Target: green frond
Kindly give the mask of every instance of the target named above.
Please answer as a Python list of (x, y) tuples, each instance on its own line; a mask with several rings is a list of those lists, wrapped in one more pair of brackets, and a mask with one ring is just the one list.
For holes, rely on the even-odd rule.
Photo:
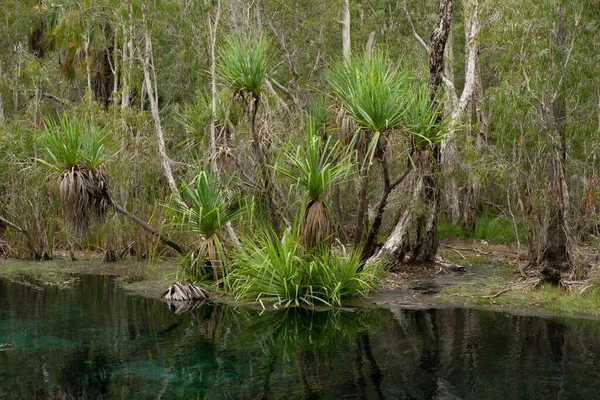
[(41, 142), (45, 155), (45, 159), (41, 161), (46, 165), (54, 169), (59, 170), (80, 165), (83, 165), (93, 171), (104, 165), (107, 159), (106, 154), (105, 143), (107, 138), (102, 129), (85, 121), (81, 121), (66, 114), (62, 114), (55, 120), (45, 119), (45, 129), (41, 137)]
[(341, 61), (334, 65), (327, 75), (326, 79), (331, 90), (335, 96), (356, 123), (364, 129), (376, 132), (381, 132), (395, 127), (400, 123), (407, 107), (410, 96), (406, 89), (410, 78), (407, 72), (397, 66), (392, 65), (386, 56), (380, 53), (376, 53), (370, 58), (366, 55), (350, 57), (345, 63)]
[(263, 89), (264, 85), (267, 80), (274, 72), (276, 66), (277, 52), (268, 39), (261, 35), (249, 44), (245, 43), (241, 38), (233, 36), (228, 38), (218, 52), (218, 61), (217, 70), (220, 77), (223, 82), (236, 93), (251, 93), (255, 98), (259, 98)]
[(443, 139), (446, 131), (447, 120), (443, 118), (440, 112), (439, 107), (430, 102), (428, 89), (426, 84), (419, 82), (412, 91), (413, 95), (410, 102), (404, 117), (404, 124), (407, 131), (412, 138), (416, 148), (424, 149), (434, 144), (440, 143)]
[(306, 144), (304, 148), (299, 146), (295, 152), (286, 152), (287, 165), (278, 165), (274, 167), (277, 172), (294, 180), (297, 184), (306, 189), (309, 201), (320, 199), (325, 191), (337, 184), (341, 183), (348, 177), (352, 167), (350, 156), (345, 154), (341, 145), (330, 137), (325, 141), (317, 134), (314, 121), (309, 118), (306, 127)]
[(230, 196), (227, 190), (228, 182), (223, 182), (217, 173), (201, 171), (191, 183), (181, 182), (180, 187), (180, 198), (165, 206), (171, 217), (171, 225), (199, 235), (210, 237), (214, 235), (229, 222), (236, 220), (245, 213), (245, 208), (240, 205), (238, 196)]

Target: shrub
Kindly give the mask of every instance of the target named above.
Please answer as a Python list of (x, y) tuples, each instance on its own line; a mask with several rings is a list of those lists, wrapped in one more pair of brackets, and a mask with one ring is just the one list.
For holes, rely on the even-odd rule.
[(275, 240), (272, 233), (264, 231), (253, 240), (246, 240), (241, 251), (234, 254), (232, 270), (226, 279), (227, 285), (238, 300), (258, 301), (264, 306), (264, 302), (273, 302), (274, 308), (305, 305), (311, 307), (317, 304), (329, 306), (340, 306), (343, 298), (354, 296), (366, 296), (370, 290), (374, 289), (382, 278), (382, 274), (376, 265), (360, 270), (360, 257), (356, 253), (349, 257), (335, 255), (330, 252), (319, 252), (315, 254), (307, 254), (299, 243), (295, 230), (287, 230), (281, 240)]

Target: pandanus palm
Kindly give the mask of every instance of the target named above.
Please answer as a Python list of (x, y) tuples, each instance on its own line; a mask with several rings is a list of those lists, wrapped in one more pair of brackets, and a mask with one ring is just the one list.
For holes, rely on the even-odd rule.
[(109, 177), (105, 164), (107, 160), (105, 153), (105, 146), (106, 136), (100, 128), (88, 122), (69, 117), (65, 113), (56, 120), (45, 120), (46, 127), (41, 139), (45, 157), (39, 161), (58, 174), (59, 192), (64, 217), (68, 225), (81, 237), (87, 232), (89, 223), (92, 218), (102, 221), (108, 210), (113, 209), (131, 219), (143, 228), (159, 238), (166, 244), (179, 253), (184, 253), (178, 245), (136, 216), (131, 214), (117, 203), (112, 197), (109, 186)]
[(79, 236), (83, 236), (87, 231), (91, 217), (102, 220), (112, 202), (109, 190), (109, 180), (105, 163), (104, 148), (105, 136), (100, 128), (81, 122), (63, 115), (55, 121), (47, 120), (45, 132), (42, 137), (42, 144), (46, 154), (43, 163), (50, 167), (58, 173), (60, 199), (64, 216), (67, 222)]
[(296, 180), (297, 184), (306, 190), (307, 202), (301, 225), (301, 239), (303, 246), (307, 249), (320, 245), (329, 247), (332, 234), (332, 230), (329, 214), (329, 208), (324, 196), (325, 191), (344, 180), (348, 175), (351, 168), (350, 158), (342, 153), (343, 151), (339, 143), (335, 142), (330, 138), (325, 141), (317, 135), (315, 123), (309, 119), (307, 126), (307, 142), (304, 148), (299, 146), (295, 152), (288, 152), (287, 159), (289, 165), (276, 167), (277, 172)]
[(266, 37), (260, 36), (248, 44), (238, 37), (230, 37), (220, 49), (218, 53), (219, 62), (217, 66), (217, 71), (222, 81), (242, 103), (246, 110), (250, 124), (252, 149), (256, 163), (261, 170), (264, 189), (268, 200), (272, 223), (277, 226), (276, 204), (273, 199), (273, 185), (269, 176), (267, 153), (263, 151), (261, 144), (260, 130), (256, 128), (256, 117), (266, 82), (275, 70), (277, 52)]
[(231, 196), (227, 188), (230, 182), (224, 182), (218, 174), (201, 171), (190, 183), (182, 182), (180, 186), (180, 195), (167, 209), (171, 215), (172, 225), (202, 237), (196, 253), (189, 254), (191, 261), (191, 269), (190, 274), (194, 278), (201, 277), (198, 262), (208, 262), (212, 268), (214, 281), (219, 280), (219, 267), (225, 263), (224, 247), (221, 238), (221, 231), (226, 224), (235, 220), (242, 216), (245, 210), (240, 204), (238, 196)]
[(370, 57), (366, 55), (352, 57), (335, 65), (327, 74), (327, 81), (331, 90), (346, 112), (360, 128), (361, 142), (367, 143), (366, 148), (359, 152), (363, 165), (361, 169), (361, 192), (359, 198), (355, 236), (356, 244), (363, 239), (363, 230), (367, 207), (367, 191), (369, 167), (374, 156), (381, 162), (384, 187), (374, 222), (370, 229), (365, 246), (365, 253), (371, 253), (380, 224), (389, 193), (405, 178), (406, 172), (393, 182), (390, 179), (386, 157), (387, 137), (392, 130), (400, 125), (406, 112), (411, 94), (409, 88), (410, 77), (405, 71), (391, 63), (385, 55), (377, 53)]

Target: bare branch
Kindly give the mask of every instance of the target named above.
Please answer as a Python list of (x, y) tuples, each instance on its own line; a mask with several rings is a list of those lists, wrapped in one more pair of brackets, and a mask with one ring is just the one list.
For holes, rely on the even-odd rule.
[(427, 53), (430, 53), (430, 49), (429, 47), (423, 40), (416, 31), (409, 13), (408, 8), (406, 1), (407, 0), (404, 0), (403, 5), (403, 9), (410, 27), (413, 35), (419, 44), (425, 49)]

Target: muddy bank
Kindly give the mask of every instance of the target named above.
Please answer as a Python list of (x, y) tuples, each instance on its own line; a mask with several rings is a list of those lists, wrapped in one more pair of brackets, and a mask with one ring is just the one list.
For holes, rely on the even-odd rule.
[(77, 276), (86, 274), (101, 275), (110, 275), (117, 276), (118, 283), (124, 290), (132, 294), (145, 297), (158, 298), (163, 291), (172, 283), (177, 280), (177, 264), (175, 260), (146, 261), (121, 261), (113, 263), (102, 263), (100, 259), (93, 259), (72, 261), (66, 260), (30, 261), (7, 259), (0, 259), (0, 277), (32, 286), (52, 285), (59, 287), (63, 286), (68, 287)]
[[(431, 308), (460, 307), (496, 310), (518, 315), (561, 316), (592, 318), (600, 318), (600, 286), (593, 282), (584, 287), (578, 287), (573, 290), (535, 283), (535, 277), (528, 281), (521, 276), (519, 267), (526, 261), (522, 254), (509, 246), (478, 244), (455, 243), (442, 245), (440, 252), (443, 259), (452, 262), (460, 268), (441, 267), (437, 264), (410, 266), (389, 274), (377, 290), (364, 299), (351, 299), (343, 303), (348, 307), (415, 308)], [(102, 263), (99, 258), (92, 254), (88, 258), (74, 262), (67, 260), (54, 260), (42, 262), (0, 259), (0, 277), (33, 286), (51, 285), (68, 287), (79, 274), (116, 275), (117, 281), (124, 290), (134, 295), (156, 298), (170, 285), (177, 280), (178, 263), (173, 259), (142, 261), (122, 261), (114, 263)], [(236, 304), (234, 300), (224, 295), (215, 300), (221, 303)], [(262, 307), (258, 304), (243, 304), (250, 307)]]

